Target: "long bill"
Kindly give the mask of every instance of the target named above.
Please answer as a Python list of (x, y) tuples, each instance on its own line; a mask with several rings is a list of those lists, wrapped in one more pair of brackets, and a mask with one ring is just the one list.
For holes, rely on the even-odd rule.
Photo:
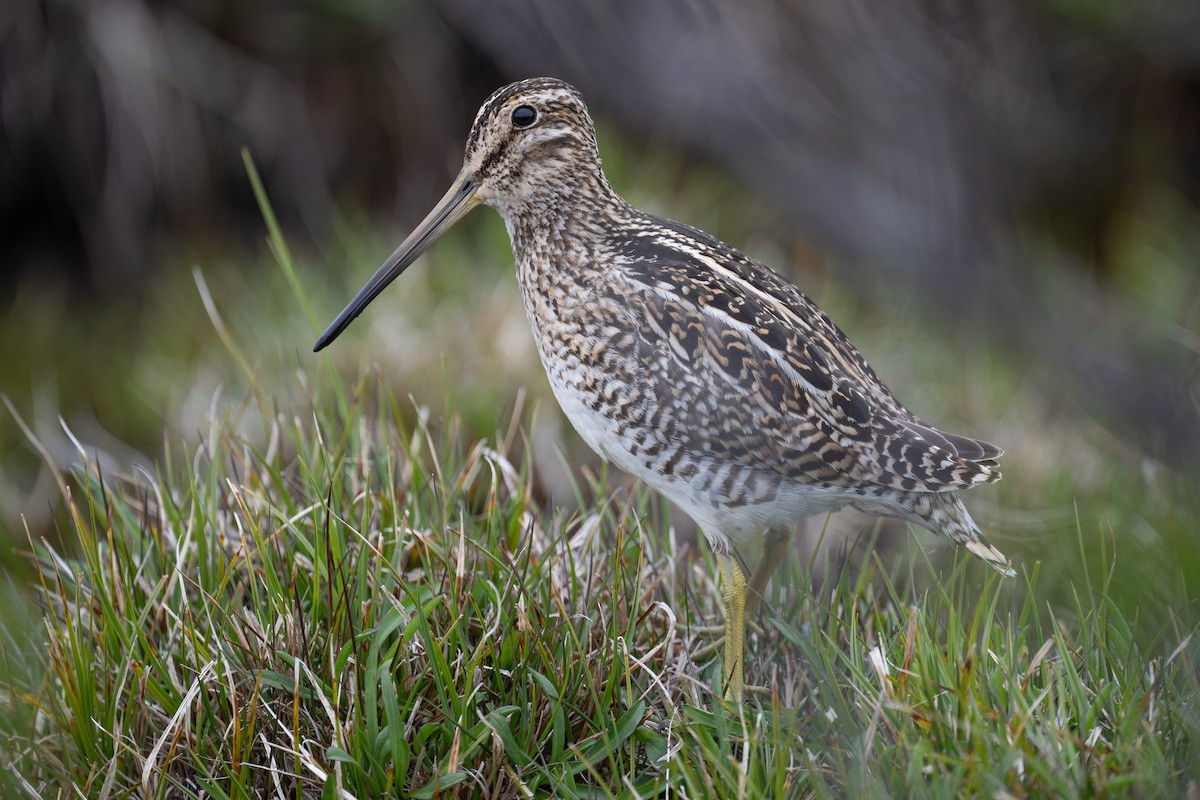
[(482, 201), (475, 193), (476, 182), (463, 170), (450, 189), (420, 224), (396, 249), (318, 339), (312, 351), (318, 352), (337, 338), (374, 298), (406, 269), (446, 231)]

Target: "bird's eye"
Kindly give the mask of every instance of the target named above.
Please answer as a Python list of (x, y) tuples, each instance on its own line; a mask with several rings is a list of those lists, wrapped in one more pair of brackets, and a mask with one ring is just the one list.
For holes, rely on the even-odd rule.
[(515, 128), (520, 129), (528, 128), (537, 120), (537, 113), (535, 109), (528, 105), (522, 105), (514, 109), (511, 116), (512, 123)]

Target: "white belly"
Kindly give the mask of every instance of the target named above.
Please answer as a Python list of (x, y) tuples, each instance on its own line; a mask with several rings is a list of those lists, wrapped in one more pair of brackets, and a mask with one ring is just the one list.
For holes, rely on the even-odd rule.
[(735, 469), (732, 465), (708, 465), (687, 479), (677, 474), (669, 475), (647, 468), (644, 462), (631, 454), (631, 443), (617, 433), (617, 422), (592, 409), (588, 397), (575, 389), (551, 379), (552, 390), (569, 421), (589, 447), (606, 461), (639, 478), (679, 507), (699, 525), (711, 543), (717, 547), (721, 538), (743, 541), (759, 536), (765, 531), (791, 528), (803, 517), (838, 510), (855, 498), (843, 491), (789, 481), (782, 482), (772, 499), (735, 505), (726, 504), (712, 491), (711, 484), (721, 484), (725, 476), (724, 470)]

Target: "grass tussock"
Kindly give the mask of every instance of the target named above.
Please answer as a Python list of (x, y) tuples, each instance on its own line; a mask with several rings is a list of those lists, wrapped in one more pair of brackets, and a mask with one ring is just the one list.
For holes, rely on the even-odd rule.
[(2, 751), (11, 791), (26, 796), (157, 797), (718, 796), (1165, 796), (1193, 790), (1200, 732), (1195, 628), (1144, 629), (1105, 595), (1119, 560), (1075, 590), (1075, 607), (1054, 610), (1041, 603), (1036, 572), (1008, 582), (966, 561), (924, 587), (876, 564), (827, 570), (786, 566), (751, 643), (748, 680), (767, 687), (740, 709), (716, 701), (719, 611), (706, 553), (674, 545), (662, 502), (644, 493), (608, 495), (601, 480), (579, 492), (598, 496), (568, 520), (532, 502), (529, 467), (511, 455), (521, 437), (516, 426), (485, 442), (465, 442), (406, 407), (372, 374), (345, 390), (345, 406), (312, 395), (292, 408), (275, 408), (259, 396), (218, 421), (194, 452), (169, 454), (159, 475), (106, 476), (81, 452), (81, 467), (63, 481), (67, 522), (80, 547), (68, 556), (43, 541), (32, 543), (39, 625), (6, 633)]

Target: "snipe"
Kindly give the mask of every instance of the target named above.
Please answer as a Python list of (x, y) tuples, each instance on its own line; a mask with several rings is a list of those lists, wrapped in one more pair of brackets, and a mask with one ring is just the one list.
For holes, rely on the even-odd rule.
[[(321, 350), (448, 228), (481, 202), (500, 212), (510, 236), (528, 320), (557, 401), (580, 435), (596, 453), (660, 491), (697, 521), (720, 562), (725, 610), (724, 695), (734, 699), (742, 695), (744, 622), (787, 548), (790, 531), (800, 517), (851, 506), (876, 515), (898, 517), (946, 535), (1006, 574), (1012, 574), (1003, 555), (985, 541), (958, 496), (958, 491), (1000, 479), (996, 461), (1003, 451), (988, 443), (936, 430), (903, 407), (841, 331), (811, 300), (773, 270), (699, 230), (638, 211), (613, 192), (602, 170), (592, 121), (577, 90), (558, 79), (525, 80), (500, 89), (482, 105), (467, 140), (464, 165), (449, 191), (320, 337), (314, 349)], [(748, 584), (734, 545), (760, 535), (767, 537), (762, 557)]]

